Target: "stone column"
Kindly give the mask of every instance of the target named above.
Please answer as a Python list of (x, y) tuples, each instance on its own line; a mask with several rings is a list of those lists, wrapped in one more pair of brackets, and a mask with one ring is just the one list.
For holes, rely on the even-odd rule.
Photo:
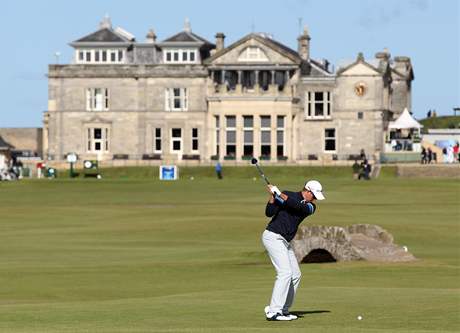
[(255, 79), (254, 82), (254, 91), (257, 93), (259, 93), (259, 71), (257, 70), (255, 71), (254, 72)]
[(238, 75), (238, 78), (236, 88), (236, 93), (239, 93), (239, 95), (242, 91), (242, 71), (240, 70), (237, 71)]
[(271, 78), (270, 83), (269, 90), (271, 93), (275, 93), (277, 89), (275, 82), (275, 75), (276, 71), (275, 70), (271, 70), (270, 72), (271, 74)]

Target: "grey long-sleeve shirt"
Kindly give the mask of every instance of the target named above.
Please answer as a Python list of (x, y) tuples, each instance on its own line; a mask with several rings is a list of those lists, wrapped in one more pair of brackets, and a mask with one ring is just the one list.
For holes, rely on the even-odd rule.
[(310, 202), (306, 202), (300, 192), (283, 191), (289, 198), (283, 203), (278, 202), (276, 199), (274, 203), (267, 202), (265, 211), (265, 215), (272, 218), (266, 228), (269, 231), (279, 234), (289, 242), (294, 238), (300, 224), (306, 217), (313, 214), (316, 209), (316, 205)]

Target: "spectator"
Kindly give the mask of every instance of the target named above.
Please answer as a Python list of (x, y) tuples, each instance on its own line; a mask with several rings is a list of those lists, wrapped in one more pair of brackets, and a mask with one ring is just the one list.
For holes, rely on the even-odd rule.
[(353, 165), (352, 164), (353, 175), (353, 179), (356, 180), (358, 179), (360, 171), (360, 166), (357, 161), (356, 158)]
[(370, 178), (371, 167), (367, 160), (366, 158), (361, 164), (360, 168), (360, 172), (358, 178), (359, 179), (364, 178), (362, 179), (369, 180)]
[(427, 162), (429, 165), (432, 161), (433, 157), (433, 153), (430, 147), (428, 147), (427, 152)]
[(394, 139), (392, 139), (390, 144), (391, 144), (392, 151), (396, 151), (397, 143), (398, 142)]
[(448, 163), (448, 160), (447, 149), (445, 146), (442, 150), (443, 157), (443, 161), (444, 163)]
[(453, 147), (454, 161), (456, 158), (457, 162), (460, 162), (460, 150), (459, 143), (458, 143)]
[(360, 152), (360, 158), (361, 160), (365, 160), (366, 158), (365, 150), (363, 149), (361, 149)]
[(365, 177), (366, 180), (370, 180), (370, 177), (372, 169), (371, 165), (366, 159), (365, 169), (365, 173), (364, 171)]
[(421, 157), (421, 164), (426, 164), (427, 162), (427, 153), (425, 148), (423, 147), (422, 146)]
[(219, 161), (218, 163), (217, 161), (215, 168), (215, 169), (218, 179), (223, 179), (222, 170), (222, 166)]

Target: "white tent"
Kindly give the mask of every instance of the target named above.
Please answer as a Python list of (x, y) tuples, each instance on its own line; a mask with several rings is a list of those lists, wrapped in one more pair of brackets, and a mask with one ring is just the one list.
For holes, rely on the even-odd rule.
[(394, 121), (389, 123), (389, 128), (392, 129), (410, 129), (414, 128), (419, 129), (423, 127), (423, 125), (422, 125), (415, 120), (410, 114), (407, 109), (406, 107), (403, 112), (399, 117), (398, 119)]

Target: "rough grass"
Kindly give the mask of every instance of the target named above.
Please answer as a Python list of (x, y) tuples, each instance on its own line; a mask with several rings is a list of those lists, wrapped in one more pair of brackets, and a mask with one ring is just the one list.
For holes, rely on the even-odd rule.
[(304, 314), (302, 319), (287, 323), (271, 323), (264, 320), (263, 309), (269, 299), (275, 273), (263, 250), (260, 237), (267, 221), (263, 215), (266, 196), (261, 182), (254, 171), (224, 169), (226, 179), (219, 181), (213, 178), (213, 170), (202, 174), (204, 169), (181, 171), (185, 178), (176, 182), (141, 179), (122, 178), (105, 174), (103, 179), (44, 180), (0, 184), (0, 255), (0, 332), (319, 332), (453, 332), (459, 330), (460, 288), (460, 210), (460, 185), (449, 179), (396, 179), (389, 170), (381, 179), (365, 182), (352, 181), (348, 169), (265, 169), (270, 179), (282, 189), (297, 189), (310, 174), (324, 182), (327, 200), (319, 205), (319, 212), (304, 223), (331, 225), (347, 225), (355, 223), (376, 223), (391, 232), (398, 244), (405, 245), (420, 260), (407, 264), (379, 264), (366, 262), (302, 265), (303, 278), (293, 310)]
[(423, 130), (425, 134), (426, 133), (428, 128), (429, 129), (445, 129), (449, 128), (452, 129), (456, 128), (460, 128), (460, 116), (442, 116), (438, 117), (433, 117), (427, 118), (420, 120), (420, 123), (424, 126)]

